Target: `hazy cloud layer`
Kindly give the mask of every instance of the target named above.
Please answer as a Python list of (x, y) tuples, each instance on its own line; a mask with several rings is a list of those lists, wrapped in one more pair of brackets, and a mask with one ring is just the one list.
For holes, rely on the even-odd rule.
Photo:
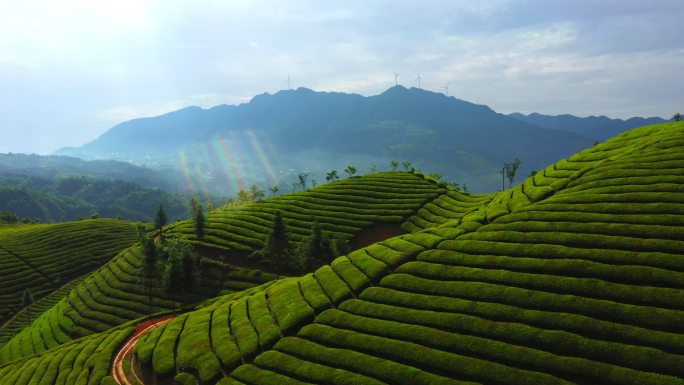
[(684, 111), (684, 41), (681, 30), (684, 11), (680, 0), (646, 1), (562, 1), (367, 1), (343, 2), (297, 1), (220, 1), (66, 0), (61, 2), (30, 0), (0, 2), (0, 152), (49, 152), (66, 145), (81, 145), (122, 120), (153, 115), (191, 105), (208, 106), (246, 102), (254, 95), (286, 88), (289, 73), (293, 87), (305, 86), (317, 90), (377, 94), (394, 84), (393, 70), (399, 73), (400, 84), (417, 87), (417, 74), (422, 74), (421, 87), (440, 92), (448, 83), (450, 95), (486, 104), (501, 112), (573, 113), (579, 115), (605, 114), (612, 117), (649, 116), (669, 117), (676, 111)]

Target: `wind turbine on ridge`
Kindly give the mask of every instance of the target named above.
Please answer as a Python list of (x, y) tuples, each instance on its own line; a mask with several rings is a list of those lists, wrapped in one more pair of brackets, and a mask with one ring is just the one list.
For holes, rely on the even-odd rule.
[(448, 93), (449, 85), (449, 84), (447, 84), (442, 88), (445, 90), (445, 94), (448, 98), (449, 95)]
[(418, 81), (418, 88), (421, 88), (421, 79), (422, 79), (420, 75), (420, 72), (418, 72), (418, 75), (416, 80)]
[(394, 71), (395, 79), (395, 85), (398, 85), (398, 79), (399, 73), (395, 72)]

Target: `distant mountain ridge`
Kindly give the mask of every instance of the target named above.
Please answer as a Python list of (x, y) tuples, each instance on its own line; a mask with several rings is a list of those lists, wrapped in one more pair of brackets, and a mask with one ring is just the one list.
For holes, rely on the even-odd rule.
[(197, 183), (206, 188), (217, 188), (226, 191), (248, 187), (250, 183), (287, 185), (289, 179), (295, 179), (298, 171), (308, 170), (313, 179), (322, 180), (324, 172), (334, 169), (341, 170), (350, 163), (363, 170), (374, 165), (387, 170), (390, 160), (411, 161), (413, 167), (442, 174), (448, 179), (467, 184), (475, 191), (493, 191), (501, 186), (501, 178), (496, 176), (502, 164), (517, 158), (522, 159), (521, 176), (592, 145), (594, 140), (581, 135), (561, 130), (546, 129), (496, 112), (487, 107), (421, 89), (395, 86), (378, 95), (366, 97), (355, 94), (316, 92), (305, 88), (255, 96), (250, 102), (234, 106), (222, 105), (206, 109), (191, 107), (156, 117), (131, 120), (117, 125), (97, 139), (79, 148), (63, 148), (56, 153), (90, 159), (116, 159), (151, 165), (170, 164), (189, 170), (200, 170), (205, 176)]
[(626, 131), (635, 128), (648, 125), (663, 123), (668, 121), (659, 117), (651, 117), (647, 118), (639, 117), (633, 117), (626, 120), (618, 119), (614, 119), (604, 116), (598, 116), (580, 117), (568, 114), (558, 115), (546, 115), (537, 113), (533, 113), (526, 115), (519, 113), (512, 113), (507, 116), (545, 128), (562, 130), (579, 134), (594, 139), (602, 141)]

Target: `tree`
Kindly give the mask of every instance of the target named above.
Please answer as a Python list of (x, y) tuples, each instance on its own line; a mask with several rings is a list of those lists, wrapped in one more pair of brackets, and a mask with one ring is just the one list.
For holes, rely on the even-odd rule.
[(289, 232), (280, 211), (276, 211), (273, 222), (272, 228), (262, 251), (265, 261), (273, 265), (277, 277), (278, 279), (283, 270), (290, 269), (293, 267), (292, 256), (289, 239)]
[(27, 312), (28, 319), (27, 326), (31, 325), (30, 304), (31, 306), (34, 302), (34, 298), (32, 292), (30, 288), (26, 288), (23, 293), (21, 304), (22, 308), (25, 308)]
[(15, 223), (19, 222), (19, 217), (13, 212), (7, 211), (3, 211), (1, 212), (0, 213), (0, 222), (11, 223)]
[(506, 163), (505, 162), (503, 171), (505, 172), (506, 177), (509, 181), (509, 188), (511, 188), (513, 182), (516, 175), (517, 170), (522, 162), (520, 160), (516, 158), (514, 162), (510, 163)]
[(167, 222), (167, 215), (164, 209), (162, 204), (160, 202), (159, 208), (155, 216), (155, 220), (154, 222), (155, 228), (159, 230), (159, 235), (160, 239), (163, 243), (163, 226), (165, 226)]
[(251, 194), (247, 191), (241, 189), (238, 193), (238, 200), (242, 203), (246, 203), (252, 200), (252, 198)]
[(309, 172), (305, 172), (298, 174), (299, 185), (301, 186), (302, 190), (302, 191), (306, 190), (307, 180), (310, 174)]
[(397, 168), (399, 164), (399, 162), (395, 160), (391, 160), (393, 161), (390, 161), (390, 164), (392, 168), (392, 171), (396, 171)]
[(678, 122), (682, 120), (682, 117), (680, 113), (675, 113), (672, 118), (675, 122)]
[(193, 196), (192, 198), (191, 196), (190, 207), (192, 213), (198, 212), (197, 211), (200, 204), (198, 200)]
[(370, 166), (369, 167), (369, 172), (373, 173), (377, 172), (377, 167), (376, 165), (372, 165)]
[(339, 178), (338, 174), (336, 170), (332, 170), (332, 171), (326, 173), (326, 181), (330, 182), (338, 180)]
[(300, 185), (299, 182), (293, 181), (289, 182), (291, 183), (292, 192), (296, 192), (299, 185)]
[(409, 171), (411, 167), (412, 163), (409, 161), (403, 161), (402, 164), (403, 168), (404, 166), (405, 171)]
[(341, 233), (336, 233), (332, 239), (332, 243), (335, 257), (345, 255), (349, 252), (349, 246), (346, 237)]
[(143, 285), (147, 291), (148, 295), (148, 313), (151, 318), (152, 312), (152, 290), (155, 284), (158, 272), (157, 269), (159, 251), (153, 239), (147, 235), (143, 225), (139, 223), (138, 228), (138, 238), (141, 244), (143, 255), (142, 266), (140, 272)]
[(332, 243), (330, 239), (323, 230), (318, 220), (315, 220), (311, 229), (312, 233), (301, 246), (300, 253), (300, 258), (304, 261), (306, 270), (311, 271), (324, 264), (331, 262), (335, 257), (335, 251)]
[(355, 166), (349, 165), (345, 168), (344, 172), (348, 174), (350, 178), (357, 172), (357, 168)]
[(278, 193), (279, 190), (279, 186), (275, 185), (269, 188), (270, 192), (271, 190), (271, 195), (274, 196)]
[(164, 247), (162, 252), (164, 259), (161, 271), (161, 278), (162, 286), (167, 293), (171, 295), (175, 302), (180, 302), (179, 298), (185, 293), (185, 296), (199, 284), (200, 274), (199, 259), (197, 254), (191, 244), (187, 241), (181, 238), (172, 238)]
[(264, 190), (259, 188), (256, 184), (252, 184), (250, 188), (250, 194), (251, 200), (256, 201), (261, 201), (265, 197), (265, 193)]
[(195, 209), (194, 214), (195, 230), (198, 240), (201, 242), (205, 234), (206, 219), (202, 205), (198, 203)]

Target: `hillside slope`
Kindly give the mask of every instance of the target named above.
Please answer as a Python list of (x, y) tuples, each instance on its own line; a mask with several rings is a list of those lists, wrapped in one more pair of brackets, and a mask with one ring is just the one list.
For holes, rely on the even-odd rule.
[(73, 279), (102, 265), (121, 251), (136, 242), (135, 224), (128, 222), (103, 219), (49, 225), (0, 225), (0, 263), (3, 275), (3, 283), (0, 287), (0, 322), (4, 323), (11, 313), (19, 310), (23, 291), (30, 287), (36, 300), (45, 296)]
[(140, 360), (162, 377), (174, 377), (180, 371), (210, 384), (334, 383), (395, 384), (437, 383), (441, 384), (684, 384), (684, 167), (684, 122), (638, 128), (553, 165), (510, 191), (500, 193), (479, 209), (425, 230), (384, 241), (352, 253), (306, 276), (282, 280), (240, 299), (218, 300), (209, 306), (181, 316), (148, 334), (136, 347)]
[[(209, 213), (202, 251), (207, 252), (203, 271), (202, 284), (194, 293), (183, 299), (186, 304), (216, 296), (222, 293), (239, 291), (265, 283), (275, 278), (274, 274), (228, 265), (222, 262), (244, 262), (245, 258), (234, 258), (227, 261), (221, 256), (222, 252), (238, 251), (243, 252), (261, 248), (271, 226), (274, 210), (281, 210), (288, 225), (294, 242), (298, 242), (311, 232), (311, 226), (316, 219), (328, 233), (341, 233), (351, 240), (356, 235), (378, 224), (394, 224), (398, 230), (402, 221), (447, 190), (413, 173), (393, 172), (350, 178), (303, 192), (285, 195), (250, 204), (240, 209), (220, 209)], [(51, 349), (74, 339), (105, 331), (148, 314), (148, 302), (145, 289), (140, 285), (141, 249), (137, 246), (123, 251), (75, 287), (58, 303), (35, 320), (31, 325), (14, 336), (0, 351), (0, 364), (14, 361)], [(152, 312), (164, 312), (174, 308), (174, 299), (157, 287), (153, 292)], [(184, 221), (169, 226), (165, 233), (170, 236), (183, 236), (195, 241), (193, 221)]]

